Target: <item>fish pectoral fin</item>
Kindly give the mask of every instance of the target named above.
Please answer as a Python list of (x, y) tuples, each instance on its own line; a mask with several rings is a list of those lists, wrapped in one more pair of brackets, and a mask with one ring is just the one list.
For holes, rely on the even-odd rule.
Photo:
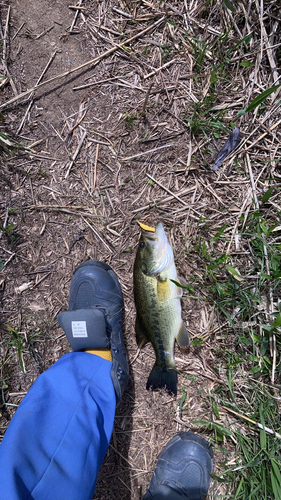
[(174, 291), (174, 298), (181, 299), (181, 298), (183, 294), (183, 289), (180, 287), (176, 286), (175, 290)]
[(171, 295), (171, 291), (170, 282), (168, 279), (162, 279), (161, 280), (160, 275), (157, 280), (157, 295), (158, 299), (160, 302), (164, 302), (168, 300), (169, 299)]
[(183, 288), (182, 290), (181, 286), (186, 287), (187, 285), (187, 284), (186, 280), (182, 277), (177, 276), (176, 280), (175, 280), (180, 286), (177, 285), (176, 288), (176, 292), (175, 290), (176, 296), (177, 298), (181, 298), (183, 294)]
[(141, 325), (140, 324), (138, 317), (136, 317), (135, 327), (136, 337), (137, 344), (140, 349), (146, 344), (149, 342), (145, 331)]
[(188, 331), (183, 322), (176, 337), (176, 339), (178, 344), (181, 348), (185, 348), (189, 347), (190, 343), (190, 340)]
[(186, 287), (188, 284), (185, 278), (177, 276), (177, 280), (181, 285)]

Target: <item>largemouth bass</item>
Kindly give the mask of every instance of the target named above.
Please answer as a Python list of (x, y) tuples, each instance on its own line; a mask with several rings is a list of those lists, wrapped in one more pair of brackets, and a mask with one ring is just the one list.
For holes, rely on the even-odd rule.
[(174, 360), (174, 344), (175, 338), (180, 347), (185, 348), (190, 344), (189, 335), (181, 317), (181, 303), (182, 289), (169, 280), (179, 281), (174, 261), (173, 251), (166, 236), (163, 225), (159, 221), (155, 230), (141, 224), (142, 231), (134, 265), (134, 295), (137, 315), (135, 326), (137, 344), (141, 348), (148, 342), (152, 343), (156, 357), (156, 362), (149, 376), (146, 387), (154, 389), (165, 388), (169, 393), (177, 394), (177, 372)]

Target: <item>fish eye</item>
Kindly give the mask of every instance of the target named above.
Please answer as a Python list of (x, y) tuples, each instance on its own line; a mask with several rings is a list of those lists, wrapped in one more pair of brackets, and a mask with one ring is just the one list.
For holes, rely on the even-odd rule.
[(144, 248), (145, 246), (145, 242), (141, 241), (143, 242), (139, 242), (141, 243), (139, 244), (140, 248)]

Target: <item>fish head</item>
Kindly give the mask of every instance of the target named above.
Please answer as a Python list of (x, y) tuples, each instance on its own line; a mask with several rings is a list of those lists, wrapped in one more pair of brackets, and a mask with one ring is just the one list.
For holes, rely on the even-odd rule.
[(151, 276), (159, 274), (169, 267), (174, 260), (173, 251), (170, 245), (162, 223), (158, 222), (156, 226), (155, 231), (142, 229), (136, 260), (141, 269), (144, 274)]

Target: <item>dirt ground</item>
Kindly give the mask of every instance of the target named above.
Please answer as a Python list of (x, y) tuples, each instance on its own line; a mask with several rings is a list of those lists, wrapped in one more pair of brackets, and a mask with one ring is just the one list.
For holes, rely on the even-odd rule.
[[(100, 259), (111, 265), (120, 279), (125, 301), (125, 339), (130, 362), (130, 383), (116, 414), (114, 434), (99, 475), (95, 499), (141, 499), (149, 482), (158, 456), (164, 445), (179, 431), (191, 429), (212, 440), (212, 435), (191, 421), (215, 419), (209, 394), (225, 382), (223, 351), (234, 345), (235, 339), (225, 324), (223, 329), (213, 314), (212, 304), (198, 300), (183, 300), (183, 317), (193, 340), (204, 338), (205, 342), (184, 352), (175, 347), (176, 364), (179, 370), (178, 397), (145, 391), (146, 380), (155, 360), (151, 345), (138, 352), (134, 330), (135, 313), (132, 284), (133, 263), (139, 236), (138, 219), (153, 226), (159, 219), (163, 222), (174, 250), (176, 264), (182, 277), (201, 279), (194, 248), (200, 232), (209, 241), (227, 217), (234, 226), (248, 188), (246, 172), (232, 173), (232, 164), (218, 172), (212, 172), (212, 162), (219, 146), (214, 136), (206, 146), (205, 139), (194, 139), (184, 118), (186, 109), (202, 96), (194, 83), (195, 76), (207, 94), (211, 74), (194, 73), (194, 56), (191, 44), (183, 35), (190, 25), (195, 36), (205, 36), (207, 23), (218, 32), (222, 31), (221, 6), (205, 7), (199, 2), (191, 2), (190, 18), (181, 14), (189, 2), (155, 2), (154, 9), (149, 2), (105, 1), (79, 1), (80, 9), (72, 9), (67, 0), (13, 0), (1, 2), (1, 20), (3, 37), (8, 13), (9, 17), (2, 74), (10, 76), (10, 80), (1, 84), (0, 111), (3, 115), (1, 130), (21, 145), (1, 154), (0, 224), (5, 228), (0, 239), (0, 275), (2, 408), (0, 418), (0, 432), (2, 437), (17, 406), (38, 376), (70, 349), (56, 319), (57, 313), (67, 309), (69, 285), (74, 269), (86, 259)], [(231, 103), (224, 120), (226, 129), (243, 103), (243, 78), (236, 85), (238, 100), (232, 88), (227, 96), (219, 97), (214, 104)], [(235, 455), (235, 444), (227, 440), (224, 455), (214, 447), (217, 474), (222, 464), (232, 460)], [(24, 374), (20, 366), (16, 341), (7, 325), (16, 331), (22, 347)], [(20, 94), (35, 87), (49, 62), (41, 82), (54, 79), (19, 98)], [(216, 485), (209, 498), (225, 493), (224, 485)], [(123, 49), (117, 45), (150, 28)], [(78, 70), (74, 69), (96, 58), (101, 58)], [(221, 411), (221, 417), (227, 423), (228, 416)], [(232, 44), (238, 39), (234, 33)], [(163, 24), (162, 18), (171, 20)], [(203, 223), (208, 217), (208, 227)]]

